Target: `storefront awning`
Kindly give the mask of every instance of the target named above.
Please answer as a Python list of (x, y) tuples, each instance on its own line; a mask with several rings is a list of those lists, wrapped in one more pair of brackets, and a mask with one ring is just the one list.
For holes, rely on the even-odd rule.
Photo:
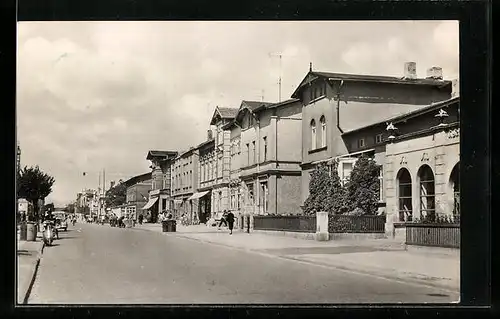
[(205, 192), (198, 192), (193, 194), (192, 196), (187, 199), (190, 200), (198, 199), (204, 196), (209, 192), (207, 191), (203, 191)]
[(147, 203), (147, 204), (141, 209), (146, 210), (152, 207), (158, 199), (158, 197), (150, 199)]

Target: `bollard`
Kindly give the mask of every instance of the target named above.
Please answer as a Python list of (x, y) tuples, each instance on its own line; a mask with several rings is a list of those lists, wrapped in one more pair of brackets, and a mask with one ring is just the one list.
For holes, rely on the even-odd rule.
[(328, 241), (329, 239), (328, 224), (328, 212), (317, 212), (316, 215), (316, 222), (317, 226), (316, 233), (316, 240), (319, 241)]

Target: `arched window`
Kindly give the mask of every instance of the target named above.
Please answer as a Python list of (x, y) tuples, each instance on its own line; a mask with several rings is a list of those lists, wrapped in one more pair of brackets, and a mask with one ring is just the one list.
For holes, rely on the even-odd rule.
[(326, 121), (324, 116), (323, 115), (320, 119), (321, 127), (321, 147), (326, 147)]
[(409, 171), (405, 168), (401, 168), (397, 174), (398, 188), (398, 199), (399, 203), (398, 207), (399, 215), (399, 221), (403, 222), (412, 220), (412, 184), (411, 177)]
[(431, 169), (428, 165), (423, 165), (419, 170), (418, 174), (420, 182), (420, 209), (421, 219), (425, 218), (429, 221), (434, 221), (436, 216), (435, 215), (435, 184), (434, 175)]
[(457, 163), (453, 169), (450, 176), (450, 185), (452, 189), (453, 193), (453, 215), (455, 219), (459, 218), (460, 214), (460, 178), (459, 163)]
[(311, 122), (311, 149), (313, 150), (317, 148), (316, 141), (317, 140), (316, 135), (316, 124), (314, 120), (314, 118)]

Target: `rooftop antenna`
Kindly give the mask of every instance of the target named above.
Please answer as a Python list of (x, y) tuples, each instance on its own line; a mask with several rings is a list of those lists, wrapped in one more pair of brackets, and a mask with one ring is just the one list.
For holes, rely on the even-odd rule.
[(279, 102), (281, 102), (281, 93), (282, 75), (281, 76), (282, 68), (282, 53), (269, 53), (269, 56), (272, 57), (278, 57), (279, 59), (279, 78), (278, 82), (279, 88)]

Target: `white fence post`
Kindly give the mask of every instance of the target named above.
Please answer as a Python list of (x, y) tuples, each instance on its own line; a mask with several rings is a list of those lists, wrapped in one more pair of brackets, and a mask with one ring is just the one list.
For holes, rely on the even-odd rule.
[(319, 241), (328, 241), (329, 239), (328, 224), (328, 212), (316, 212), (316, 225), (317, 223), (316, 232), (316, 240)]

